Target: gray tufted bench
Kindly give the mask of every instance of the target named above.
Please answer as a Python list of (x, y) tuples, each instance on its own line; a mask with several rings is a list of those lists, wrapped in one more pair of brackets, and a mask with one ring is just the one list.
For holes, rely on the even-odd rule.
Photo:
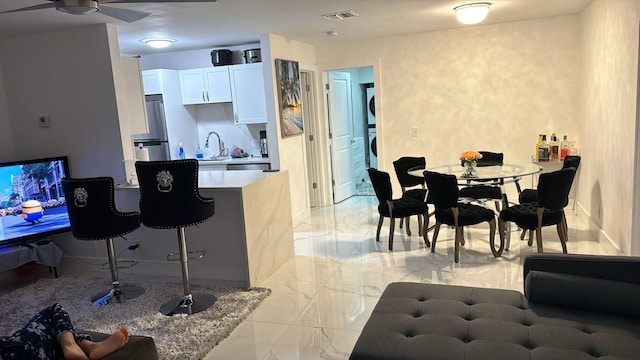
[(524, 264), (525, 296), (518, 291), (417, 283), (393, 283), (387, 286), (362, 332), (350, 356), (350, 360), (373, 359), (405, 360), (414, 359), (464, 360), (496, 359), (515, 360), (581, 360), (594, 359), (611, 360), (640, 359), (640, 258), (552, 254), (537, 254), (526, 257)]

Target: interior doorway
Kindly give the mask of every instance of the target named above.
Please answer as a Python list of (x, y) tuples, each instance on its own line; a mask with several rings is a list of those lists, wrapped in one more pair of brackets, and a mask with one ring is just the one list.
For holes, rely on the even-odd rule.
[(373, 65), (355, 68), (341, 69), (325, 71), (323, 77), (325, 84), (325, 109), (328, 119), (327, 143), (329, 144), (330, 164), (333, 202), (337, 203), (355, 195), (374, 195), (365, 169), (372, 167), (377, 168), (377, 144), (375, 112), (375, 95), (374, 72)]

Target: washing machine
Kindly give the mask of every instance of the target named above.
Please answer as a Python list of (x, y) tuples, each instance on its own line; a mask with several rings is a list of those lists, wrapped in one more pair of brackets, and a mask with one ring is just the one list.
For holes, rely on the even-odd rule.
[(368, 129), (368, 143), (369, 163), (369, 167), (377, 169), (377, 150), (376, 131), (375, 127), (369, 128)]
[(367, 108), (367, 121), (368, 125), (375, 125), (376, 121), (375, 120), (375, 94), (373, 86), (368, 88), (366, 88)]

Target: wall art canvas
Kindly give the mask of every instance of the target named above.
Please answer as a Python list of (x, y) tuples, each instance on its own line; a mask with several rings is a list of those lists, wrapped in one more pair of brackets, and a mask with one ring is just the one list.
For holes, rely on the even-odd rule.
[(281, 131), (282, 137), (286, 137), (295, 135), (299, 135), (303, 133), (302, 103), (301, 102), (301, 85), (299, 71), (299, 63), (294, 61), (275, 59), (276, 69), (276, 75), (278, 83), (278, 91)]

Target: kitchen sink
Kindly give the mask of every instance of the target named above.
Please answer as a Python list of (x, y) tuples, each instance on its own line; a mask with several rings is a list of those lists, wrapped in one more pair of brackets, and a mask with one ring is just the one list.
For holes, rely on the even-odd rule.
[(231, 159), (231, 157), (229, 156), (213, 156), (206, 160), (215, 161), (223, 161)]

